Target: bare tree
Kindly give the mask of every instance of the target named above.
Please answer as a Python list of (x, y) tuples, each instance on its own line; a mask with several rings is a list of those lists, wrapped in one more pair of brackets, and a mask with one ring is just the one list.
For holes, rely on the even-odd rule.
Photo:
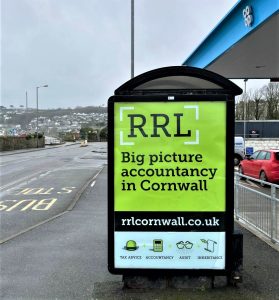
[(253, 96), (253, 92), (250, 88), (249, 92), (248, 90), (245, 96), (244, 95), (246, 109), (246, 113), (245, 120), (250, 120), (254, 119), (254, 105)]
[(243, 120), (244, 116), (244, 106), (243, 93), (242, 95), (236, 98), (235, 111), (235, 119), (238, 120)]
[(243, 93), (238, 99), (238, 100), (235, 107), (235, 119), (238, 120), (245, 120), (249, 119), (251, 107), (250, 100), (250, 93)]
[(266, 115), (266, 119), (270, 120), (279, 119), (279, 83), (269, 83), (269, 84), (263, 87), (262, 90), (263, 96), (265, 100)]
[(279, 83), (269, 83), (269, 84), (259, 89), (249, 90), (246, 94), (244, 93), (237, 99), (235, 109), (235, 120), (253, 120), (268, 119), (270, 120), (279, 119)]
[(253, 92), (252, 96), (253, 102), (253, 115), (252, 119), (259, 120), (264, 117), (264, 105), (263, 94), (262, 89), (255, 89)]

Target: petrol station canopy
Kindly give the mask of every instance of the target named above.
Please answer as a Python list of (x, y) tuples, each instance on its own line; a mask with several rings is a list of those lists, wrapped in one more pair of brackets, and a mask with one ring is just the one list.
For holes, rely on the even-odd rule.
[(279, 81), (279, 0), (240, 0), (229, 12), (185, 61), (182, 65), (203, 68), (217, 73), (231, 79), (270, 79), (273, 81)]

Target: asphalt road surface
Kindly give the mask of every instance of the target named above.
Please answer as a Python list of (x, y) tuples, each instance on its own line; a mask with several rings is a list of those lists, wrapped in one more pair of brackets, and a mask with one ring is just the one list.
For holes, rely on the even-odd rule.
[(97, 177), (95, 185), (88, 185), (73, 210), (53, 220), (35, 228), (3, 244), (1, 248), (1, 299), (7, 300), (70, 299), (139, 300), (156, 299), (160, 300), (197, 299), (228, 299), (255, 299), (270, 300), (279, 299), (278, 275), (279, 271), (279, 252), (278, 252), (246, 230), (240, 227), (244, 235), (244, 260), (243, 283), (236, 287), (220, 285), (213, 289), (182, 289), (176, 288), (158, 289), (123, 289), (122, 277), (109, 274), (107, 267), (107, 183), (107, 171), (105, 167)]
[(13, 155), (6, 155), (10, 153), (2, 153), (0, 166), (1, 170), (0, 204), (1, 224), (1, 231), (0, 242), (5, 241), (31, 228), (72, 208), (78, 199), (82, 190), (88, 184), (94, 184), (94, 180), (103, 167), (106, 163), (107, 148), (106, 143), (96, 143), (90, 144), (86, 147), (80, 147), (80, 144), (64, 146), (37, 151), (21, 152), (13, 152)]
[(114, 299), (118, 300), (129, 299), (207, 299), (259, 299), (268, 300), (279, 299), (278, 275), (279, 271), (279, 252), (274, 249), (243, 228), (236, 225), (244, 233), (244, 260), (243, 283), (236, 287), (228, 287), (221, 284), (214, 289), (180, 289), (176, 288), (127, 290), (123, 289), (122, 277), (109, 274), (107, 267), (107, 187), (106, 144), (98, 143), (83, 148), (78, 145), (6, 156), (1, 157), (2, 178), (1, 191), (2, 202), (0, 208), (3, 237), (0, 254), (1, 264), (0, 286), (1, 290), (0, 298), (5, 300), (76, 299)]

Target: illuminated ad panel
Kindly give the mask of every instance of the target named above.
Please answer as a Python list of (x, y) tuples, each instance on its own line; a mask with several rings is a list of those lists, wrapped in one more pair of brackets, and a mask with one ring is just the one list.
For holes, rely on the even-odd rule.
[(227, 107), (225, 101), (182, 101), (154, 102), (113, 102), (114, 119), (113, 124), (113, 162), (114, 232), (113, 238), (114, 242), (113, 259), (115, 269), (201, 269), (224, 270), (226, 259), (226, 226), (225, 222), (226, 200), (226, 112)]

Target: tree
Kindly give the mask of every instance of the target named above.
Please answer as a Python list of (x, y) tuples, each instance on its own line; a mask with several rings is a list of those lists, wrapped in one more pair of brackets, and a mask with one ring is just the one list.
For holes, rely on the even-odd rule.
[(254, 116), (255, 120), (260, 120), (264, 115), (264, 106), (263, 93), (262, 89), (257, 89), (253, 92), (254, 110)]
[(266, 108), (266, 119), (270, 120), (279, 119), (279, 83), (269, 83), (269, 84), (263, 87), (262, 90), (263, 96), (265, 100)]
[[(248, 105), (249, 101), (249, 97), (248, 93), (243, 93), (239, 98), (239, 100), (236, 105), (235, 110), (235, 119), (238, 120), (242, 120), (247, 119), (247, 117), (249, 114), (249, 109)], [(246, 115), (245, 113), (244, 104), (246, 108)]]
[(101, 129), (100, 132), (100, 139), (103, 140), (107, 140), (108, 130), (108, 129), (109, 128), (105, 127)]
[(91, 139), (91, 135), (92, 135), (94, 131), (93, 128), (87, 127), (82, 127), (80, 130), (80, 137), (81, 139), (85, 139), (87, 140), (89, 136)]

